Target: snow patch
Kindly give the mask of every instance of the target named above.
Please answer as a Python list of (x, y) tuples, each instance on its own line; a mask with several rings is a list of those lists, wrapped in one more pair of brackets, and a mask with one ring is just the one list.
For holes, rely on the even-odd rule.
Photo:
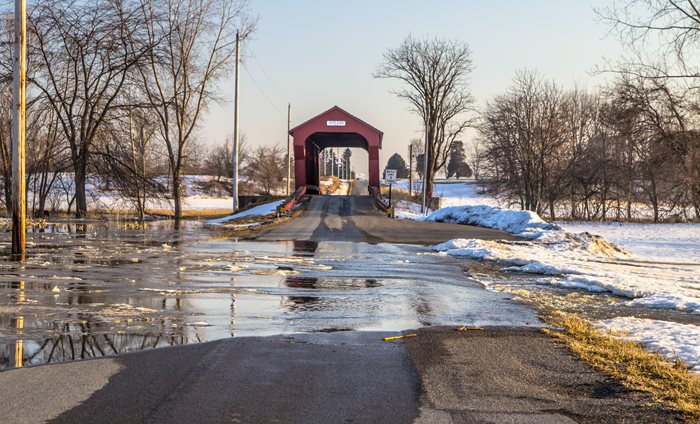
[(506, 209), (484, 205), (468, 206), (455, 206), (442, 208), (432, 213), (424, 219), (424, 221), (454, 223), (453, 224), (473, 225), (503, 230), (522, 237), (533, 239), (537, 239), (549, 231), (561, 229), (557, 225), (551, 224), (545, 221), (532, 211)]
[(279, 206), (285, 201), (282, 200), (278, 201), (262, 204), (238, 213), (224, 217), (210, 220), (206, 221), (206, 224), (213, 225), (220, 225), (227, 222), (247, 217), (258, 216), (264, 216), (274, 214)]
[(690, 367), (692, 371), (700, 373), (700, 327), (695, 325), (632, 317), (618, 317), (598, 322), (594, 325), (599, 329), (619, 334), (625, 339), (635, 341), (641, 344), (646, 348), (655, 351), (670, 360), (680, 359)]

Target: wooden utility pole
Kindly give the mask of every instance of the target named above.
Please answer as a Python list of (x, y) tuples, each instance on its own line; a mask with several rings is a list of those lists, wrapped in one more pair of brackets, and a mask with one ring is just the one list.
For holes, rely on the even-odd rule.
[(233, 152), (233, 214), (239, 209), (238, 187), (239, 145), (239, 100), (240, 78), (240, 38), (238, 30), (236, 36), (235, 59), (235, 76), (234, 107)]
[(291, 115), (291, 105), (292, 104), (288, 103), (288, 107), (287, 138), (287, 188), (286, 193), (288, 197), (291, 192), (291, 168), (290, 137)]
[(26, 207), (25, 174), (25, 130), (26, 94), (26, 0), (15, 0), (15, 38), (13, 72), (12, 162), (12, 254), (22, 261), (26, 260)]
[(413, 167), (412, 162), (413, 164), (413, 151), (412, 144), (409, 144), (409, 197), (413, 197), (412, 179)]

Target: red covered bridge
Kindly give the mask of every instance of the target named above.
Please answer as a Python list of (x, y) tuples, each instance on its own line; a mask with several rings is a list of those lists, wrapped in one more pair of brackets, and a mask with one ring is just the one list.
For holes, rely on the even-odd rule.
[(382, 145), (383, 133), (379, 130), (337, 106), (330, 109), (318, 115), (290, 130), (290, 134), (293, 138), (295, 167), (295, 187), (308, 186), (308, 190), (312, 192), (318, 192), (320, 177), (320, 152), (327, 148), (345, 147), (354, 148), (363, 148), (368, 152), (369, 162), (369, 186), (379, 188), (379, 151)]

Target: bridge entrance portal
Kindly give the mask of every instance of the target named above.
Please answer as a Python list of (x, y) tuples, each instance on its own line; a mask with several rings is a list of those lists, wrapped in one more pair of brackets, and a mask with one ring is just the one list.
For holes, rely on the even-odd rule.
[(319, 189), (321, 165), (320, 160), (320, 152), (327, 148), (345, 147), (365, 149), (368, 153), (369, 161), (369, 186), (379, 188), (379, 150), (382, 144), (383, 133), (377, 129), (335, 105), (334, 107), (290, 130), (290, 134), (293, 138), (295, 173), (295, 188), (306, 185), (309, 192), (318, 193)]

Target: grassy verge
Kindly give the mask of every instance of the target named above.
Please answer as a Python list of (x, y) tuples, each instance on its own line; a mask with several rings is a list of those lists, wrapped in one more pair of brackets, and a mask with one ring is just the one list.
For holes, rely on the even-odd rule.
[(620, 381), (628, 388), (649, 393), (655, 401), (665, 404), (684, 413), (690, 422), (700, 422), (700, 376), (690, 372), (687, 366), (680, 361), (670, 362), (658, 354), (645, 350), (638, 343), (622, 340), (606, 333), (594, 329), (589, 322), (573, 314), (553, 313), (545, 317), (545, 322), (560, 328), (542, 330), (563, 342), (578, 356), (584, 361), (593, 365), (596, 369), (605, 373)]

